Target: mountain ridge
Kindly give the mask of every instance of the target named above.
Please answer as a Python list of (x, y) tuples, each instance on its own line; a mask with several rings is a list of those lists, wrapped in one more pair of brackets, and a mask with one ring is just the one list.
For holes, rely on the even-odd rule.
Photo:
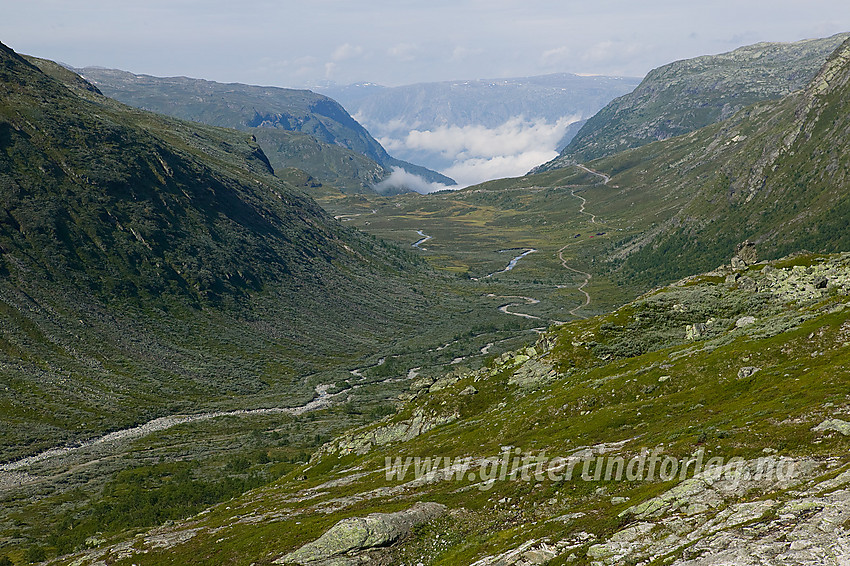
[[(75, 70), (110, 96), (130, 105), (185, 119), (252, 132), (265, 142), (269, 154), (277, 167), (298, 166), (317, 178), (323, 177), (321, 164), (304, 163), (295, 152), (280, 152), (275, 149), (275, 144), (285, 144), (293, 133), (307, 134), (326, 144), (364, 156), (371, 161), (358, 164), (354, 171), (363, 189), (371, 190), (372, 186), (389, 176), (392, 168), (402, 168), (429, 181), (451, 185), (453, 180), (413, 164), (393, 159), (380, 144), (334, 100), (310, 91), (226, 83), (183, 77), (157, 77), (118, 70), (89, 67)], [(344, 153), (333, 157), (334, 163), (350, 161), (354, 158)], [(274, 135), (279, 131), (288, 133), (281, 136)]]
[(805, 40), (789, 43), (763, 43), (742, 47), (731, 52), (682, 60), (654, 69), (633, 92), (613, 101), (587, 122), (556, 159), (534, 170), (543, 171), (572, 163), (592, 160), (652, 142), (683, 134), (729, 117), (743, 107), (762, 100), (777, 99), (804, 87), (818, 71), (826, 59), (849, 34), (845, 33), (822, 39)]
[(844, 170), (850, 156), (842, 140), (847, 128), (844, 112), (850, 95), (847, 87), (850, 70), (847, 54), (850, 39), (837, 48), (806, 88), (778, 101), (760, 103), (739, 112), (733, 118), (677, 138), (649, 144), (593, 163), (612, 174), (612, 183), (623, 182), (624, 177), (646, 188), (658, 182), (686, 198), (688, 202), (659, 227), (657, 232), (638, 244), (641, 250), (625, 258), (624, 266), (633, 273), (682, 266), (681, 258), (688, 256), (704, 269), (717, 262), (723, 250), (747, 238), (756, 242), (767, 258), (779, 257), (800, 248), (834, 253), (850, 246), (844, 228), (848, 216), (847, 203), (842, 194), (849, 180)]
[[(0, 313), (5, 330), (0, 349), (11, 388), (2, 392), (7, 429), (2, 458), (44, 445), (155, 416), (175, 408), (222, 401), (232, 394), (252, 396), (262, 391), (283, 404), (314, 395), (304, 376), (362, 356), (378, 342), (402, 337), (426, 315), (428, 298), (410, 288), (425, 267), (410, 254), (339, 224), (301, 190), (274, 176), (267, 158), (250, 134), (178, 120), (127, 107), (80, 84), (68, 88), (4, 46), (0, 52), (0, 187), (3, 205), (0, 235), (3, 298)], [(32, 406), (53, 407), (49, 412), (30, 412)], [(74, 423), (89, 422), (85, 432)], [(354, 335), (346, 326), (361, 328)]]

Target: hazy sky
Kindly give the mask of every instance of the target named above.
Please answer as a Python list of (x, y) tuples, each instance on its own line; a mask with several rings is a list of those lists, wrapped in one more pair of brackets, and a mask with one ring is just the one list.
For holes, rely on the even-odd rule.
[(369, 81), (391, 86), (442, 80), (525, 76), (558, 72), (588, 73), (642, 76), (650, 69), (673, 60), (728, 50), (759, 41), (785, 41), (824, 36), (850, 30), (850, 3), (846, 0), (579, 0), (299, 0), (241, 2), (236, 0), (152, 0), (128, 2), (124, 0), (1, 0), (0, 41), (16, 50), (78, 66), (97, 65), (156, 75), (184, 75), (223, 81), (285, 86), (304, 86), (328, 79), (341, 83)]

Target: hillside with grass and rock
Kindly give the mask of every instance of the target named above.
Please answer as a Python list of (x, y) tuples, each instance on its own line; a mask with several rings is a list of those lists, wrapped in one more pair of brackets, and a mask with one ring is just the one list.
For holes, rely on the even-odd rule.
[(90, 67), (76, 70), (106, 95), (129, 105), (191, 121), (247, 131), (254, 135), (276, 170), (291, 167), (301, 169), (325, 183), (347, 192), (370, 192), (397, 167), (426, 180), (452, 186), (453, 180), (423, 167), (395, 159), (336, 101), (311, 91), (237, 84), (226, 84), (184, 77), (156, 77), (117, 70)]
[(778, 99), (804, 87), (812, 79), (829, 55), (847, 38), (848, 34), (839, 34), (828, 38), (807, 40), (791, 43), (760, 43), (740, 48), (725, 54), (710, 55), (674, 62), (651, 71), (634, 91), (614, 100), (587, 121), (557, 158), (538, 169), (545, 170), (575, 163), (580, 163), (607, 156), (656, 141), (678, 136), (726, 119), (745, 107), (761, 101)]
[(317, 179), (299, 169), (276, 169), (251, 133), (184, 121), (125, 106), (100, 94), (99, 88), (59, 65), (0, 50), (0, 186), (5, 196), (0, 228), (2, 463), (0, 467), (0, 561), (84, 566), (233, 563), (315, 566), (391, 565), (840, 564), (850, 559), (850, 399), (847, 391), (850, 336), (850, 243), (847, 239), (847, 102), (850, 98), (849, 39), (836, 47), (808, 82), (784, 97), (756, 102), (700, 129), (583, 163), (432, 195), (319, 192), (318, 203), (305, 193)]
[(845, 254), (829, 256), (800, 255), (773, 262), (727, 264), (652, 292), (608, 314), (552, 328), (531, 347), (502, 354), (480, 370), (414, 382), (412, 399), (382, 421), (350, 432), (326, 444), (306, 463), (280, 480), (178, 524), (146, 532), (128, 542), (110, 541), (57, 563), (202, 563), (214, 553), (218, 560), (322, 566), (345, 564), (609, 564), (662, 562), (672, 564), (802, 564), (839, 562), (847, 557), (850, 474), (846, 452), (850, 413), (845, 385), (848, 375), (846, 350), (850, 342), (850, 258)]

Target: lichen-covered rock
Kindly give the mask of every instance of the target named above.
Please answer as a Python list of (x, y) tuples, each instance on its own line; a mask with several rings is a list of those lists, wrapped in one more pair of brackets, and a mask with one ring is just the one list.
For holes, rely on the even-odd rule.
[(737, 256), (733, 256), (730, 263), (733, 270), (741, 270), (747, 268), (747, 263)]
[(739, 369), (737, 375), (738, 379), (745, 379), (753, 375), (758, 372), (761, 368), (753, 366), (747, 366)]
[(850, 422), (845, 421), (838, 419), (828, 419), (813, 428), (812, 430), (818, 432), (824, 432), (833, 431), (838, 432), (845, 436), (850, 436)]
[(340, 521), (316, 540), (306, 544), (295, 551), (275, 560), (275, 564), (298, 564), (312, 566), (330, 566), (335, 563), (350, 563), (344, 555), (355, 552), (388, 545), (408, 534), (413, 527), (430, 521), (442, 515), (446, 509), (445, 505), (429, 502), (419, 502), (407, 510), (394, 513), (374, 513), (361, 518), (351, 518)]
[(432, 393), (447, 388), (460, 380), (465, 375), (462, 371), (454, 370), (447, 373), (442, 377), (436, 380), (429, 388), (429, 392)]
[(372, 447), (385, 445), (394, 442), (401, 442), (410, 440), (438, 426), (450, 423), (458, 419), (459, 415), (455, 413), (444, 415), (427, 413), (424, 408), (418, 408), (413, 411), (411, 418), (388, 424), (369, 428), (365, 430), (355, 431), (345, 434), (324, 445), (313, 457), (317, 458), (324, 454), (349, 454), (353, 453), (366, 454)]
[[(722, 467), (720, 475), (704, 473), (683, 482), (657, 497), (641, 502), (620, 515), (637, 521), (588, 548), (587, 555), (595, 565), (616, 565), (625, 561), (648, 563), (663, 560), (679, 565), (754, 564), (803, 564), (840, 563), (831, 526), (842, 524), (850, 514), (850, 499), (846, 490), (850, 481), (850, 472), (810, 486), (807, 491), (786, 491), (790, 487), (804, 485), (820, 468), (818, 462), (812, 460), (768, 459), (785, 471), (758, 476), (759, 461), (748, 461)], [(765, 494), (790, 494), (787, 501), (769, 498), (747, 501), (745, 495), (754, 491)], [(726, 477), (731, 470), (736, 470), (736, 477)]]
[(692, 325), (686, 325), (685, 329), (686, 335), (686, 340), (694, 340), (703, 337), (705, 333), (706, 329), (706, 325), (703, 323), (696, 323)]
[(850, 289), (850, 269), (848, 265), (850, 254), (845, 254), (825, 262), (815, 263), (808, 266), (797, 265), (790, 268), (763, 270), (760, 279), (759, 289), (771, 293), (776, 299), (792, 302), (804, 302), (822, 299), (833, 289), (845, 295)]
[(530, 359), (516, 369), (507, 382), (511, 385), (517, 385), (523, 387), (531, 387), (556, 378), (558, 374), (554, 367), (549, 363), (539, 359)]
[(559, 555), (559, 548), (548, 543), (535, 540), (529, 540), (515, 548), (500, 554), (485, 557), (473, 563), (471, 566), (533, 566), (547, 563)]

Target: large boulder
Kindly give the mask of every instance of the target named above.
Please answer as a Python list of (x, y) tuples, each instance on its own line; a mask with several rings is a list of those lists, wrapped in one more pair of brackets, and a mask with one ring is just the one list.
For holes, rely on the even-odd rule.
[(316, 540), (306, 544), (297, 550), (276, 560), (275, 564), (298, 564), (310, 566), (327, 566), (334, 563), (338, 563), (348, 555), (367, 549), (386, 546), (405, 536), (417, 525), (431, 521), (444, 513), (446, 506), (431, 502), (418, 502), (408, 510), (392, 513), (376, 513), (361, 517), (350, 518), (340, 521)]

